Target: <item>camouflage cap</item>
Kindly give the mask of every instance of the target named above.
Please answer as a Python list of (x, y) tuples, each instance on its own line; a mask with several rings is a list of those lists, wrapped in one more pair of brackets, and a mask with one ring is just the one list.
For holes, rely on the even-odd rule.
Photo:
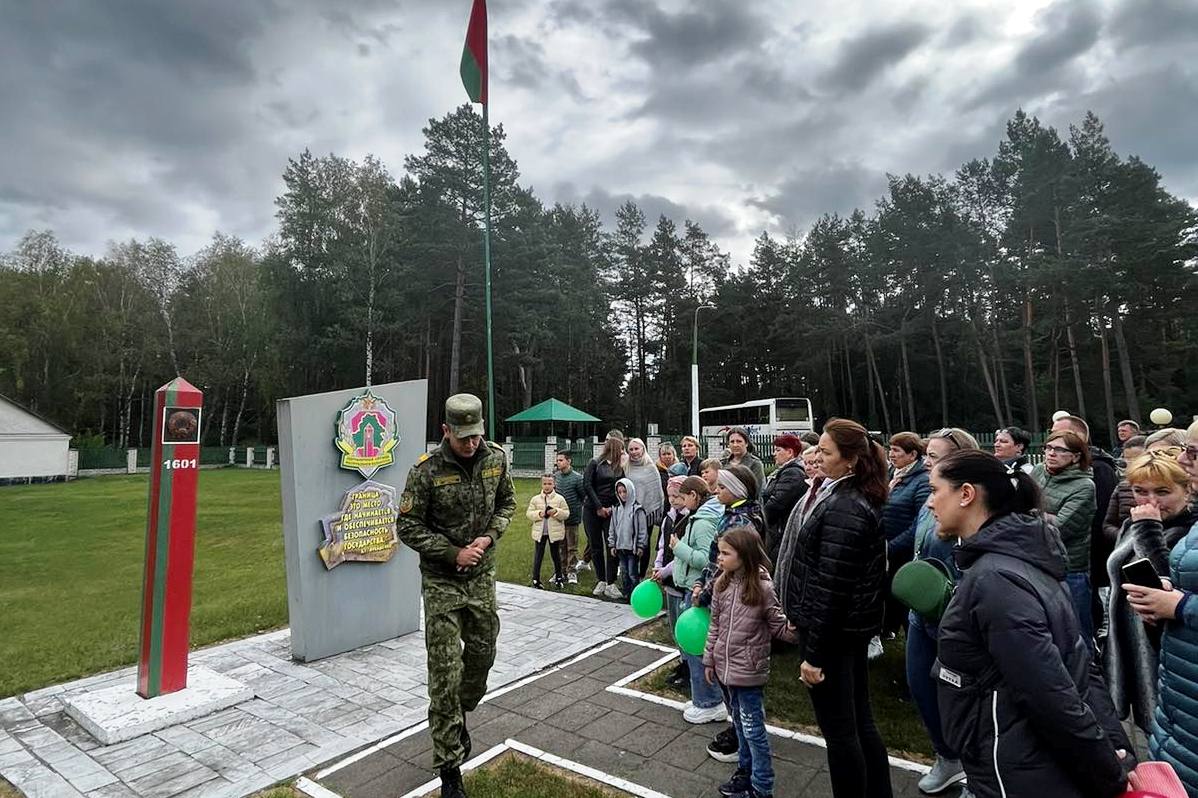
[(450, 396), (445, 402), (445, 413), (446, 423), (453, 435), (458, 438), (462, 438), (485, 434), (482, 412), (483, 408), (482, 401), (476, 396), (466, 393), (461, 393)]

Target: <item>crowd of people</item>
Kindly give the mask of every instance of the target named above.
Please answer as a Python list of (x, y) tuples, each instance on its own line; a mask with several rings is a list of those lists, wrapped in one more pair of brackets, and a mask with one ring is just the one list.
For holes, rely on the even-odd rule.
[(1030, 433), (1012, 426), (996, 431), (992, 454), (964, 429), (946, 427), (926, 436), (900, 431), (883, 444), (850, 419), (829, 419), (822, 434), (780, 435), (773, 442), (773, 468), (768, 477), (745, 429), (729, 429), (722, 458), (702, 459), (697, 438), (662, 444), (654, 461), (642, 440), (613, 431), (581, 475), (564, 451), (527, 509), (537, 544), (533, 580), (539, 586), (544, 546), (552, 548), (555, 584), (576, 582), (579, 569), (594, 568), (596, 595), (624, 601), (643, 578), (661, 585), (671, 628), (687, 607), (707, 606), (712, 614), (707, 649), (701, 656), (683, 652), (669, 682), (691, 694), (682, 715), (690, 724), (730, 721), (707, 746), (711, 757), (736, 766), (721, 794), (749, 798), (773, 795), (773, 778), (763, 702), (773, 649), (792, 646), (827, 748), (828, 770), (835, 798), (892, 795), (887, 750), (871, 711), (868, 664), (905, 630), (906, 686), (936, 757), (919, 786), (923, 792), (984, 796), (1045, 795), (1095, 798), (1120, 794), (1136, 761), (1135, 730), (1147, 737), (1147, 757), (1171, 763), (1193, 798), (1198, 798), (1198, 603), (1190, 599), (1198, 584), (1198, 425), (1143, 434), (1135, 420), (1121, 421), (1112, 453), (1094, 446), (1084, 418), (1058, 413), (1044, 442), (1042, 463), (1032, 464)]

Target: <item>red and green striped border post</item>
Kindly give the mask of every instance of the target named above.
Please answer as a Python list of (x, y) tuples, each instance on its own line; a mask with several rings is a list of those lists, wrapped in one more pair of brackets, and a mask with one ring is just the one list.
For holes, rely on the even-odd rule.
[[(189, 645), (189, 616), (191, 607), (199, 453), (199, 427), (202, 393), (180, 376), (158, 389), (155, 394), (153, 453), (149, 499), (138, 669), (138, 696), (151, 698), (186, 688)], [(185, 415), (177, 426), (168, 425), (169, 415), (181, 409), (195, 409), (194, 425), (188, 426)]]

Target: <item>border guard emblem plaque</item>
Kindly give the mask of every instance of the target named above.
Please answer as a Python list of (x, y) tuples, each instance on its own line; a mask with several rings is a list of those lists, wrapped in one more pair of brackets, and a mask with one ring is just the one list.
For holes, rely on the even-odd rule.
[(340, 453), (340, 468), (355, 470), (368, 480), (380, 469), (394, 463), (393, 451), (400, 439), (397, 423), (397, 415), (384, 399), (374, 396), (368, 388), (364, 393), (351, 399), (336, 415), (334, 444)]

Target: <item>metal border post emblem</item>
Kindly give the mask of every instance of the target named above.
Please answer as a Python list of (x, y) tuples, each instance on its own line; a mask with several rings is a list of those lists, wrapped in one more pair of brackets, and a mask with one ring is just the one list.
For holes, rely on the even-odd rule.
[(368, 480), (381, 468), (391, 465), (394, 461), (393, 451), (400, 440), (397, 423), (397, 414), (384, 399), (374, 396), (368, 388), (364, 393), (351, 399), (338, 413), (336, 418), (334, 444), (341, 454), (339, 466), (344, 469), (357, 471)]

